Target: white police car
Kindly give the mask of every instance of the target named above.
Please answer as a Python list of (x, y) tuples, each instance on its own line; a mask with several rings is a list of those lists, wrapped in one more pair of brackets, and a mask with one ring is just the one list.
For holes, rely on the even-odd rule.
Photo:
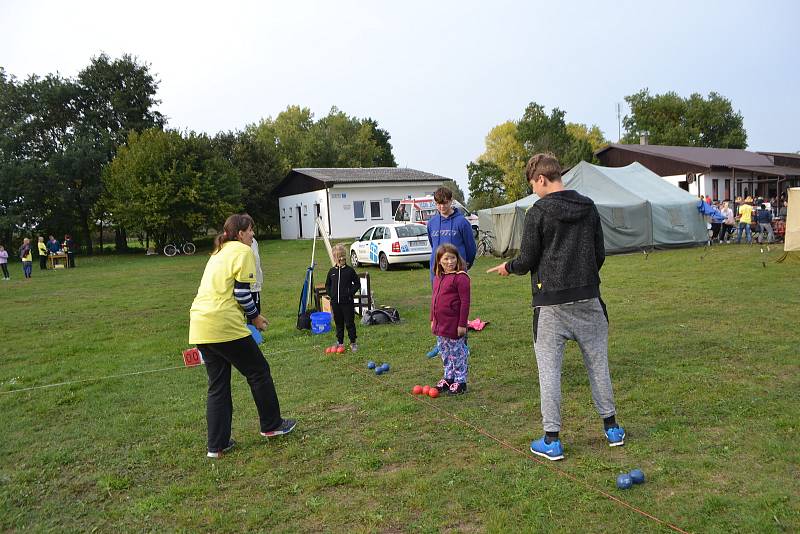
[(361, 265), (368, 264), (376, 264), (384, 271), (388, 270), (391, 264), (420, 262), (427, 266), (430, 259), (431, 249), (428, 239), (426, 226), (419, 224), (402, 224), (393, 223), (378, 225), (371, 227), (350, 246), (350, 255), (352, 266), (356, 268)]

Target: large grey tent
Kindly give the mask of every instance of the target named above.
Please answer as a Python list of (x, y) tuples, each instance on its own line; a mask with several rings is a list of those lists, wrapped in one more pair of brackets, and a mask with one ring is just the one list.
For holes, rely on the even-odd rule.
[[(650, 248), (662, 248), (693, 245), (705, 243), (708, 238), (705, 220), (697, 210), (697, 198), (665, 181), (642, 165), (636, 162), (621, 168), (603, 167), (581, 162), (563, 176), (564, 188), (575, 190), (593, 199), (598, 209), (602, 222), (606, 253), (617, 253)], [(506, 256), (519, 250), (526, 210), (539, 199), (533, 194), (512, 203), (479, 211), (480, 229), (492, 231), (495, 236), (495, 252)]]

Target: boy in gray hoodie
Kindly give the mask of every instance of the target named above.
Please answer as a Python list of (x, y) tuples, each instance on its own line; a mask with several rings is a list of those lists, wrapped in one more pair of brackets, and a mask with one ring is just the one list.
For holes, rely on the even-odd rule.
[(557, 461), (564, 457), (560, 438), (561, 371), (566, 340), (574, 340), (579, 344), (588, 373), (595, 407), (603, 419), (606, 438), (610, 446), (624, 445), (625, 432), (615, 421), (616, 412), (608, 363), (608, 321), (605, 306), (600, 298), (599, 271), (605, 259), (603, 235), (599, 214), (591, 199), (563, 187), (560, 164), (552, 154), (537, 154), (530, 159), (526, 168), (526, 177), (533, 190), (540, 198), (526, 213), (520, 253), (517, 258), (488, 270), (507, 277), (511, 272), (520, 276), (530, 272), (533, 298), (533, 337), (539, 377), (541, 409), (545, 436), (531, 443), (531, 453)]

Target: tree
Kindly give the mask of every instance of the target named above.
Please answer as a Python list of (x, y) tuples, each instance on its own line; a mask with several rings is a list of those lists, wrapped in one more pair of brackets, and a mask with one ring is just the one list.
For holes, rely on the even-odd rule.
[(443, 187), (446, 187), (451, 190), (454, 199), (463, 204), (464, 204), (465, 200), (465, 196), (463, 191), (460, 187), (456, 181), (448, 179), (443, 182)]
[(491, 129), (485, 138), (486, 151), (478, 158), (478, 162), (490, 162), (502, 171), (505, 195), (508, 201), (514, 201), (527, 195), (528, 188), (524, 174), (525, 166), (529, 156), (525, 148), (519, 139), (517, 126), (514, 122), (508, 121)]
[(473, 211), (496, 206), (505, 202), (505, 187), (503, 170), (494, 163), (486, 161), (479, 161), (477, 162), (470, 162), (467, 166), (470, 196), (470, 201), (469, 208)]
[(589, 128), (585, 124), (577, 123), (567, 123), (566, 126), (567, 133), (575, 140), (586, 140), (591, 147), (592, 152), (599, 150), (610, 143), (605, 137), (603, 133), (597, 125), (593, 125)]
[(685, 99), (674, 92), (668, 92), (662, 95), (650, 95), (648, 88), (637, 93), (624, 97), (632, 112), (624, 117), (623, 124), (626, 133), (623, 139), (624, 143), (638, 143), (641, 135), (647, 132), (650, 143), (665, 145), (745, 149), (747, 145), (747, 135), (743, 125), (742, 115), (738, 112), (734, 112), (730, 101), (715, 92), (710, 92), (707, 99), (696, 93)]
[(537, 153), (546, 152), (553, 153), (564, 166), (563, 158), (569, 148), (571, 141), (564, 119), (565, 112), (557, 108), (553, 108), (549, 116), (545, 111), (544, 107), (532, 101), (525, 110), (522, 118), (517, 125), (518, 137), (530, 156)]
[(116, 61), (102, 55), (96, 58), (74, 79), (65, 79), (56, 74), (43, 77), (31, 76), (22, 84), (2, 73), (0, 85), (0, 169), (4, 178), (0, 186), (1, 224), (12, 225), (11, 232), (15, 228), (34, 228), (51, 232), (81, 234), (80, 242), (92, 252), (92, 234), (96, 220), (104, 218), (97, 208), (103, 189), (101, 173), (129, 132), (163, 124), (163, 116), (151, 109), (159, 102), (154, 99), (157, 83), (149, 73), (149, 68), (126, 55)]
[(123, 225), (131, 231), (154, 238), (159, 248), (167, 239), (176, 237), (189, 238), (202, 230), (220, 225), (229, 214), (239, 209), (240, 191), (239, 177), (233, 165), (219, 154), (208, 137), (191, 133), (184, 137), (176, 130), (162, 131), (156, 127), (139, 134), (132, 132), (126, 145), (120, 148), (104, 174), (106, 192), (104, 200), (115, 223)]
[(273, 188), (286, 176), (289, 169), (276, 144), (273, 135), (265, 136), (263, 130), (259, 131), (257, 127), (251, 126), (243, 132), (220, 134), (214, 138), (216, 148), (236, 169), (240, 178), (241, 190), (241, 204), (246, 212), (253, 217), (257, 230), (261, 233), (276, 229), (279, 221), (278, 204), (272, 193)]

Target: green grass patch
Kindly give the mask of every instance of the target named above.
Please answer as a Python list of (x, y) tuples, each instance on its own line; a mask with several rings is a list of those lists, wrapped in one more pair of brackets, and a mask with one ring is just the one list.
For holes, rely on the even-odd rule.
[[(665, 527), (602, 496), (595, 488), (615, 495), (661, 519), (693, 532), (795, 532), (800, 530), (800, 403), (799, 262), (773, 263), (781, 251), (761, 254), (757, 246), (728, 246), (609, 257), (602, 272), (603, 294), (610, 313), (610, 360), (620, 421), (629, 433), (624, 447), (606, 447), (578, 347), (569, 344), (563, 371), (563, 437), (566, 459), (556, 465), (579, 482), (529, 458), (528, 443), (541, 435), (536, 367), (531, 345), (530, 281), (526, 276), (503, 279), (483, 273), (497, 261), (481, 257), (472, 272), (473, 308), (470, 314), (491, 322), (485, 331), (471, 335), (470, 391), (465, 396), (421, 402), (407, 394), (414, 384), (436, 383), (441, 373), (441, 362), (423, 357), (434, 341), (428, 328), (428, 271), (417, 265), (384, 272), (368, 267), (377, 302), (398, 307), (402, 324), (359, 328), (359, 354), (324, 355), (333, 335), (313, 336), (294, 329), (298, 296), (312, 247), (309, 242), (263, 241), (261, 254), (265, 273), (264, 310), (271, 324), (262, 349), (270, 362), (284, 415), (300, 419), (295, 433), (265, 442), (259, 435), (255, 410), (245, 379), (234, 374), (234, 435), (241, 446), (218, 462), (205, 459), (205, 373), (203, 368), (182, 368), (181, 350), (187, 348), (188, 314), (208, 253), (171, 258), (139, 255), (79, 257), (77, 270), (34, 272), (32, 281), (22, 281), (20, 265), (12, 264), (13, 281), (1, 283), (0, 406), (4, 435), (0, 448), (0, 531), (394, 532), (398, 531), (489, 532), (523, 531), (657, 532)], [(636, 467), (644, 469), (649, 482), (622, 493), (613, 486), (616, 474)], [(392, 372), (378, 378), (364, 367), (367, 360), (391, 362)], [(68, 385), (19, 391), (64, 382)], [(487, 433), (524, 454), (502, 446)]]

